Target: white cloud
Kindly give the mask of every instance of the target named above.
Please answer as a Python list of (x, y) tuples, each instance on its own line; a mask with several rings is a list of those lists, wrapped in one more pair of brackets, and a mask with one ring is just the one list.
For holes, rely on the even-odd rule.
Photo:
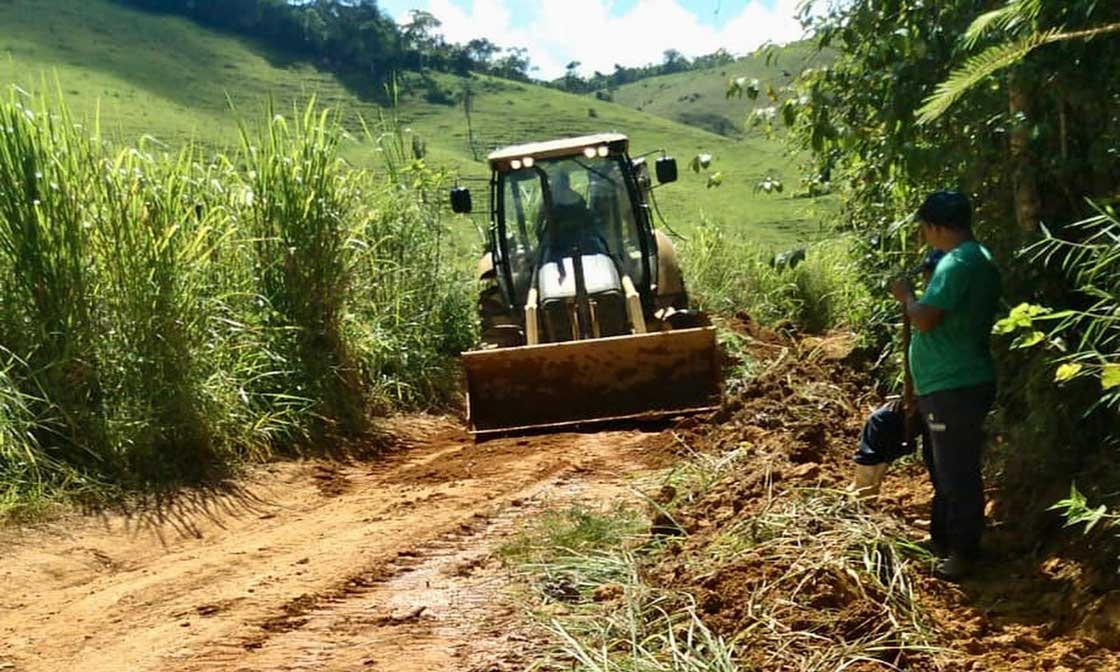
[[(562, 76), (567, 63), (579, 60), (581, 74), (588, 75), (595, 71), (612, 72), (616, 63), (626, 66), (637, 66), (662, 62), (664, 50), (675, 49), (690, 58), (723, 49), (735, 54), (746, 54), (766, 42), (784, 43), (801, 38), (804, 32), (794, 16), (800, 0), (776, 0), (769, 9), (759, 0), (751, 0), (739, 14), (714, 27), (702, 24), (697, 16), (672, 0), (641, 0), (625, 14), (611, 17), (611, 0), (470, 0), (464, 9), (451, 0), (427, 0), (426, 8), (442, 22), (442, 32), (449, 41), (462, 43), (477, 37), (485, 37), (502, 47), (526, 47), (533, 65), (539, 67), (534, 76), (550, 79)], [(528, 23), (517, 13), (532, 17)]]

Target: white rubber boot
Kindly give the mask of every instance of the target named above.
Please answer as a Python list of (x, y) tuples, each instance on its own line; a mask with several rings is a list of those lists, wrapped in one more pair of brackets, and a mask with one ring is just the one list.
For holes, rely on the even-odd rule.
[(862, 499), (866, 499), (877, 496), (879, 494), (881, 483), (888, 465), (885, 463), (876, 465), (857, 465), (855, 475), (854, 481), (851, 487), (858, 497)]

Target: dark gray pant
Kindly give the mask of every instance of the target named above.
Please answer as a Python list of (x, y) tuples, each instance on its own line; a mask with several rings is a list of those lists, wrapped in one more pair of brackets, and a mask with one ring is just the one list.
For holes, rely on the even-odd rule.
[(923, 442), (923, 457), (935, 491), (931, 515), (930, 533), (933, 543), (949, 551), (972, 557), (977, 556), (984, 525), (984, 496), (981, 469), (981, 461), (984, 438), (983, 422), (994, 401), (995, 387), (990, 383), (972, 387), (941, 391), (919, 397), (918, 406), (927, 429), (929, 440)]

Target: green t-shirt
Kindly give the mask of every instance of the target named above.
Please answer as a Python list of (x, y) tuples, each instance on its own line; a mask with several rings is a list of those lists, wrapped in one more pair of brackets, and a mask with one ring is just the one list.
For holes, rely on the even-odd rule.
[(910, 366), (917, 393), (923, 395), (945, 390), (957, 389), (994, 381), (995, 375), (989, 344), (989, 340), (1000, 294), (1000, 274), (989, 250), (975, 241), (966, 241), (947, 253), (938, 264), (919, 303), (945, 310), (940, 322), (929, 332), (914, 329), (909, 350)]

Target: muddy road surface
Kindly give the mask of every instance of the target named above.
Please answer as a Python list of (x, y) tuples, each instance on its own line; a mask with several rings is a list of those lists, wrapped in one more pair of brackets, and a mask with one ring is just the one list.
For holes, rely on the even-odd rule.
[(652, 433), (634, 430), (497, 439), (476, 445), (454, 420), (410, 416), (397, 420), (392, 430), (403, 439), (395, 451), (368, 461), (280, 463), (258, 469), (230, 491), (183, 496), (136, 512), (58, 521), (46, 528), (0, 531), (0, 670), (26, 672), (84, 671), (419, 670), (517, 669), (518, 650), (532, 646), (517, 624), (523, 621), (504, 591), (505, 580), (491, 554), (525, 517), (545, 506), (609, 501), (628, 492), (627, 476), (659, 466)]

